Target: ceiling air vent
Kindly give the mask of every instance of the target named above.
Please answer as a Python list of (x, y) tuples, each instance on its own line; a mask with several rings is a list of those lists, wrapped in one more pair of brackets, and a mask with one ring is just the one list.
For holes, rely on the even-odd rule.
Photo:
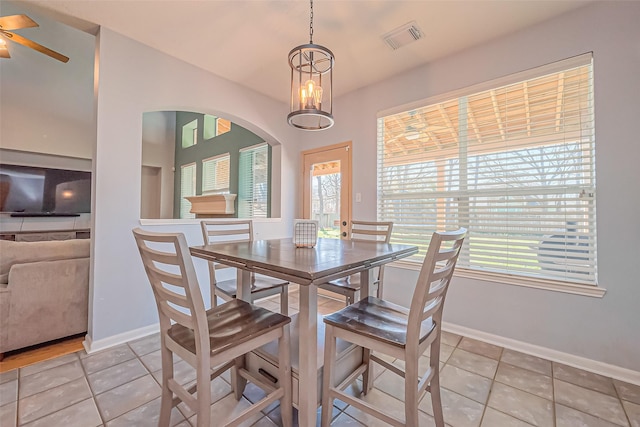
[(398, 28), (393, 30), (382, 36), (382, 37), (385, 42), (391, 49), (396, 50), (401, 47), (420, 39), (423, 38), (424, 34), (421, 29), (420, 30), (414, 20)]

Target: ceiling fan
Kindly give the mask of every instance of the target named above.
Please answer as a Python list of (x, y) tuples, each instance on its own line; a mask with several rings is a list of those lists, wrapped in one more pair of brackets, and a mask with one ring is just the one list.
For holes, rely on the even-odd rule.
[(38, 24), (26, 15), (13, 15), (11, 16), (0, 17), (0, 58), (10, 58), (10, 56), (5, 39), (10, 40), (38, 51), (64, 63), (68, 62), (69, 58), (63, 55), (37, 43), (10, 31), (25, 28), (38, 27)]

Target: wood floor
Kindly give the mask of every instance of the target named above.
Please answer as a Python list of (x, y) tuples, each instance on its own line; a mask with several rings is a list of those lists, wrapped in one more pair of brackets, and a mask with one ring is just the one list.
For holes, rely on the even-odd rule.
[(0, 363), (0, 373), (23, 367), (43, 361), (79, 351), (83, 349), (83, 342), (86, 334), (83, 334), (56, 341), (44, 345), (36, 346), (23, 350), (7, 353)]

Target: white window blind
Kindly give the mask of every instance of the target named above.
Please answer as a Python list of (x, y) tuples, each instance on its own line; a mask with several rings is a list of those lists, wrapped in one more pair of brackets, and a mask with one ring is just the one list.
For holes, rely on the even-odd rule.
[(531, 70), (528, 77), (493, 89), (478, 91), (403, 112), (378, 118), (378, 218), (394, 222), (392, 242), (420, 245), (421, 251), (413, 260), (422, 261), (433, 230), (453, 229), (462, 226), (470, 230), (457, 267), (471, 270), (583, 284), (597, 285), (596, 266), (595, 166), (592, 60), (588, 54), (552, 68)]
[(202, 190), (203, 194), (209, 192), (216, 192), (220, 193), (229, 191), (230, 165), (230, 156), (229, 153), (202, 160), (203, 169), (202, 170)]
[(191, 204), (185, 197), (190, 196), (196, 196), (196, 166), (195, 162), (190, 164), (182, 165), (180, 173), (180, 218), (195, 218), (195, 214), (191, 213), (190, 214)]
[(243, 218), (260, 217), (268, 217), (268, 144), (264, 143), (259, 145), (240, 150), (239, 159), (239, 176), (238, 207), (239, 217)]

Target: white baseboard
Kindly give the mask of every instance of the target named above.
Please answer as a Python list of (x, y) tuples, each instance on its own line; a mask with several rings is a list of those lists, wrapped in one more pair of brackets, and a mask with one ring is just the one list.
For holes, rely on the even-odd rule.
[[(574, 367), (636, 385), (640, 385), (640, 372), (593, 360), (567, 353), (477, 330), (443, 321), (442, 330), (492, 344)], [(83, 344), (88, 354), (89, 354), (141, 338), (159, 331), (159, 324), (155, 324), (96, 341), (92, 341), (91, 337), (87, 335)]]
[(631, 384), (640, 385), (640, 372), (601, 362), (540, 346), (492, 334), (447, 322), (442, 322), (442, 328), (444, 331), (460, 335), (499, 346), (570, 366), (623, 381)]
[(103, 339), (95, 341), (92, 340), (90, 335), (86, 335), (83, 345), (87, 353), (89, 354), (115, 346), (159, 332), (160, 328), (159, 323), (130, 331)]

